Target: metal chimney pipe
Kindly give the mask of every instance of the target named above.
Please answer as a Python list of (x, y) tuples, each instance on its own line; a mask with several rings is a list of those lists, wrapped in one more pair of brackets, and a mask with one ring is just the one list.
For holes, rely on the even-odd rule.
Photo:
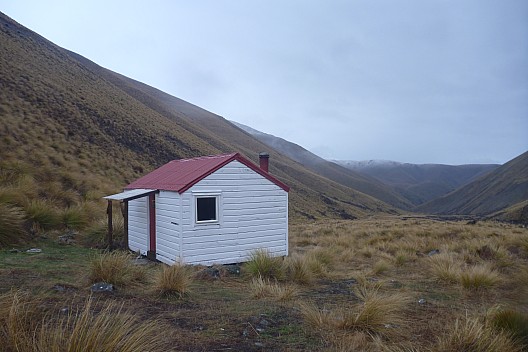
[(265, 152), (260, 152), (259, 155), (260, 168), (267, 173), (269, 169), (269, 154)]

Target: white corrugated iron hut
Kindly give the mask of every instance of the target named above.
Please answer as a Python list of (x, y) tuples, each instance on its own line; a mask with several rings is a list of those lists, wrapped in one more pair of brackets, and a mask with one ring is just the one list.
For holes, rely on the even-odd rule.
[(288, 186), (268, 173), (268, 154), (260, 153), (260, 168), (238, 153), (226, 154), (171, 161), (128, 185), (123, 192), (105, 197), (109, 204), (109, 231), (111, 236), (111, 200), (117, 200), (123, 203), (125, 226), (125, 237), (130, 249), (170, 265), (177, 262), (187, 264), (227, 264), (247, 261), (253, 250), (265, 249), (273, 256), (288, 256)]

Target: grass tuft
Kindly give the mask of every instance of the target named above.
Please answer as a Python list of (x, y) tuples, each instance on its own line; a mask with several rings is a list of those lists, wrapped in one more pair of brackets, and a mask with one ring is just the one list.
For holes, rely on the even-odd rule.
[(405, 321), (401, 313), (402, 309), (408, 302), (407, 297), (399, 293), (391, 294), (384, 294), (380, 292), (378, 288), (367, 287), (363, 287), (355, 290), (356, 295), (363, 301), (361, 303), (348, 307), (343, 307), (332, 310), (325, 309), (321, 310), (311, 304), (302, 304), (300, 308), (305, 322), (310, 327), (324, 335), (331, 334), (340, 331), (362, 331), (372, 336), (377, 335), (384, 335), (389, 333), (391, 328), (402, 325)]
[(443, 352), (446, 351), (460, 351), (483, 352), (520, 352), (522, 349), (520, 345), (514, 342), (510, 335), (502, 331), (498, 331), (490, 327), (483, 324), (479, 319), (468, 319), (456, 320), (454, 325), (449, 329), (445, 335), (440, 337), (437, 346), (433, 351)]
[(470, 267), (465, 270), (461, 271), (459, 275), (460, 284), (466, 289), (473, 290), (479, 290), (489, 288), (497, 285), (499, 281), (499, 277), (498, 273), (490, 269), (488, 265), (476, 265)]
[(295, 255), (290, 257), (286, 258), (285, 263), (286, 271), (288, 279), (296, 283), (304, 285), (309, 285), (313, 282), (314, 276), (311, 268), (310, 261), (306, 256)]
[(451, 254), (445, 253), (441, 253), (428, 258), (429, 269), (434, 276), (440, 280), (453, 283), (458, 281), (461, 270), (461, 263), (455, 260)]
[(281, 285), (276, 282), (272, 282), (268, 279), (264, 279), (261, 277), (256, 277), (258, 278), (253, 278), (250, 284), (250, 288), (253, 297), (258, 299), (270, 297), (278, 301), (288, 301), (294, 298), (298, 293), (297, 289), (293, 286), (289, 285)]
[(41, 200), (33, 200), (28, 203), (25, 207), (25, 211), (29, 220), (31, 220), (34, 228), (37, 228), (43, 230), (48, 230), (56, 228), (61, 225), (61, 221), (59, 216), (54, 206), (48, 202)]
[(71, 229), (81, 229), (85, 227), (88, 222), (88, 218), (86, 213), (84, 209), (80, 206), (71, 206), (66, 208), (62, 212), (61, 217), (61, 221), (64, 226)]
[(155, 291), (164, 296), (177, 296), (182, 297), (190, 292), (190, 286), (193, 281), (192, 273), (189, 267), (177, 263), (170, 266), (164, 265), (157, 277), (154, 287)]
[(133, 256), (127, 252), (116, 251), (112, 252), (105, 252), (96, 256), (91, 262), (90, 269), (89, 279), (91, 283), (102, 282), (110, 283), (119, 286), (126, 286), (142, 282), (146, 280), (146, 272), (144, 268), (132, 264)]
[(24, 228), (25, 215), (22, 209), (8, 205), (0, 204), (0, 247), (4, 247), (16, 244), (23, 241), (28, 239), (27, 233)]
[(261, 249), (255, 251), (251, 253), (250, 260), (244, 265), (244, 269), (253, 277), (260, 277), (268, 279), (273, 279), (280, 280), (284, 279), (285, 275), (284, 270), (282, 259), (279, 257), (272, 257), (269, 251)]
[(511, 309), (505, 310), (499, 310), (491, 314), (489, 321), (492, 327), (496, 329), (510, 333), (516, 339), (523, 343), (526, 348), (528, 348), (528, 315), (525, 313)]
[(61, 313), (46, 313), (41, 296), (32, 296), (28, 294), (15, 291), (0, 296), (0, 339), (2, 343), (2, 350), (23, 352), (38, 351), (60, 352), (91, 351), (121, 351), (125, 352), (140, 351), (149, 351), (163, 349), (164, 345), (159, 322), (149, 321), (141, 321), (134, 316), (124, 311), (123, 304), (109, 303), (100, 308), (92, 307), (93, 301), (89, 298), (83, 308), (79, 309), (71, 308), (66, 316)]

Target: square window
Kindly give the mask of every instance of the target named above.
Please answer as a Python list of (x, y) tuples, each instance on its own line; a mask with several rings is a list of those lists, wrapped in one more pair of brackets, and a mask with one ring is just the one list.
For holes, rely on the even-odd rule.
[(210, 197), (196, 197), (196, 222), (214, 222), (218, 221), (217, 201), (217, 197), (214, 196)]

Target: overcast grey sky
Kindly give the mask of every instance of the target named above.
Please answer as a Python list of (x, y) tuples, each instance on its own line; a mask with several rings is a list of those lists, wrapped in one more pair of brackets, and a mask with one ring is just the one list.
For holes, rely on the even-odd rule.
[(227, 118), (294, 142), (325, 158), (356, 160), (381, 159), (417, 163), (503, 163), (528, 150), (528, 0), (428, 0), (298, 1), (274, 0), (144, 1), (0, 0), (0, 11), (59, 45), (82, 55), (105, 67), (153, 86)]

